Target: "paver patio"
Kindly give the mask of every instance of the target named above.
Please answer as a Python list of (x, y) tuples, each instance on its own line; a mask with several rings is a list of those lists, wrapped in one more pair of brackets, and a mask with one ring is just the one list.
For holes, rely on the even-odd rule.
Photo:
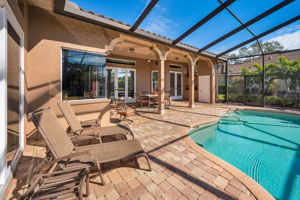
[[(195, 109), (187, 108), (187, 102), (177, 102), (167, 109), (165, 115), (159, 115), (154, 113), (155, 109), (144, 108), (139, 110), (138, 115), (130, 117), (134, 122), (130, 125), (136, 137), (143, 145), (149, 156), (153, 170), (151, 172), (130, 167), (125, 167), (113, 169), (105, 173), (106, 186), (102, 186), (98, 184), (100, 181), (98, 176), (93, 177), (90, 182), (91, 192), (89, 199), (155, 199), (202, 199), (206, 200), (223, 199), (256, 199), (252, 193), (233, 175), (194, 149), (186, 142), (188, 129), (194, 126), (211, 122), (218, 120), (221, 113), (235, 107), (221, 104), (210, 105), (202, 104), (196, 104)], [(23, 192), (24, 184), (26, 180), (26, 175), (33, 163), (44, 156), (45, 148), (38, 146), (28, 145), (21, 160), (6, 196), (6, 199), (18, 199)], [(144, 161), (140, 158), (141, 167), (146, 167)]]

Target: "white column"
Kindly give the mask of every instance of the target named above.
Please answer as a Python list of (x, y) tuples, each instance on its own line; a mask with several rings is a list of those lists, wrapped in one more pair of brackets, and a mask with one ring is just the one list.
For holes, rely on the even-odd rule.
[(158, 103), (159, 101), (158, 109), (158, 113), (160, 114), (164, 114), (165, 112), (164, 102), (165, 92), (165, 59), (160, 59), (159, 63), (158, 76), (158, 88), (159, 96)]
[(195, 67), (198, 67), (194, 65), (196, 64), (194, 64), (193, 63), (189, 65), (189, 106), (190, 108), (194, 108), (195, 107), (194, 100), (195, 99), (194, 92), (195, 84), (194, 80), (195, 82), (194, 77), (194, 71)]

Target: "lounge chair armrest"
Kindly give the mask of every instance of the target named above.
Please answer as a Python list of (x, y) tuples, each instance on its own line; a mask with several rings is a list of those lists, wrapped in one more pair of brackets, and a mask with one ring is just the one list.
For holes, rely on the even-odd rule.
[(72, 153), (68, 155), (61, 157), (55, 160), (59, 160), (59, 161), (68, 159), (79, 156), (86, 155), (90, 154), (90, 151), (89, 150), (85, 151)]
[(85, 171), (89, 171), (89, 166), (85, 165), (77, 165), (79, 166), (74, 166), (66, 168), (63, 170), (53, 172), (49, 173), (38, 174), (37, 176), (40, 178), (41, 177), (47, 177), (55, 175), (66, 174), (72, 172), (78, 171), (79, 174), (82, 171), (87, 172)]
[(71, 158), (79, 156), (91, 154), (90, 153), (89, 151), (83, 151), (81, 152), (71, 153), (71, 154), (55, 159), (45, 165), (43, 168), (51, 167), (54, 164), (58, 163), (62, 161), (64, 161)]
[(124, 124), (120, 123), (117, 125), (129, 131), (130, 132), (132, 132), (129, 126), (128, 125), (123, 123)]
[(94, 120), (85, 120), (80, 122), (82, 126), (86, 126), (84, 129), (88, 128), (90, 126), (91, 127), (95, 126), (98, 127), (99, 126), (98, 121), (97, 119), (92, 119)]

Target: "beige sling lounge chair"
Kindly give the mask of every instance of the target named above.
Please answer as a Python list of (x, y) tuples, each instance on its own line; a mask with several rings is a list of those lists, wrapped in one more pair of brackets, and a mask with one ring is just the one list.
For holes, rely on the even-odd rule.
[[(95, 123), (91, 124), (91, 126), (86, 128), (84, 128), (76, 116), (74, 111), (71, 106), (69, 102), (65, 101), (62, 101), (57, 103), (64, 116), (70, 128), (73, 135), (77, 136), (82, 137), (85, 139), (93, 138), (94, 137), (98, 137), (100, 141), (101, 142), (102, 142), (101, 138), (104, 136), (119, 135), (125, 136), (127, 135), (131, 135), (133, 139), (134, 137), (133, 132), (127, 126), (123, 125), (117, 125), (104, 127), (100, 127), (100, 125), (94, 126), (92, 125), (95, 124)], [(75, 141), (77, 137), (75, 137)], [(122, 137), (125, 138), (127, 137)]]
[(65, 156), (70, 157), (66, 161), (65, 166), (70, 166), (74, 162), (78, 164), (78, 162), (82, 164), (88, 164), (96, 166), (99, 171), (100, 176), (103, 184), (105, 184), (103, 177), (102, 178), (101, 164), (114, 161), (121, 161), (124, 159), (137, 159), (140, 157), (144, 157), (146, 160), (150, 171), (151, 168), (148, 157), (141, 145), (139, 141), (135, 139), (129, 140), (124, 140), (106, 143), (75, 147), (70, 139), (67, 135), (55, 114), (51, 108), (46, 108), (32, 113), (32, 119), (39, 132), (42, 136), (49, 150), (54, 158), (57, 159), (61, 158)]
[(83, 200), (83, 189), (85, 184), (86, 197), (90, 196), (89, 195), (89, 165), (82, 165), (74, 166), (71, 168), (67, 168), (63, 170), (53, 171), (59, 164), (63, 160), (59, 159), (56, 159), (39, 166), (29, 184), (29, 186), (25, 193), (21, 196), (20, 200), (26, 200), (37, 199), (41, 200), (45, 199), (76, 199)]

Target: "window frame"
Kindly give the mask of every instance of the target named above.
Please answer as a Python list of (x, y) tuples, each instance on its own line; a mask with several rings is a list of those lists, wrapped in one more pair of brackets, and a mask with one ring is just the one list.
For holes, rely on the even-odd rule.
[[(96, 52), (80, 49), (65, 47), (61, 47), (60, 54), (60, 99), (61, 101), (76, 102), (90, 102), (102, 100), (107, 100), (107, 73), (106, 69), (104, 70), (105, 82), (105, 97), (96, 98), (86, 99), (64, 100), (63, 97), (63, 77), (63, 50), (75, 51), (79, 51), (89, 53), (100, 55), (105, 57), (106, 60), (107, 56), (107, 55), (102, 53)], [(107, 68), (106, 64), (105, 67), (106, 68)]]
[[(153, 89), (153, 73), (156, 72), (158, 73), (158, 70), (151, 70), (151, 92), (155, 91)], [(157, 83), (158, 85), (158, 80)], [(158, 91), (158, 88), (157, 89)]]
[[(105, 69), (114, 69), (115, 71), (114, 79), (115, 85), (114, 84), (115, 88), (118, 86), (118, 82), (115, 81), (118, 79), (118, 70), (120, 69), (124, 69), (125, 71), (125, 98), (126, 102), (131, 103), (136, 101), (137, 83), (137, 75), (136, 71), (138, 71), (134, 68), (130, 68), (114, 67), (109, 67), (109, 66)], [(134, 98), (130, 99), (128, 97), (128, 73), (129, 71), (133, 71), (134, 73)], [(114, 98), (119, 98), (118, 93), (117, 94), (115, 90), (114, 92)], [(107, 70), (106, 71), (107, 73)]]
[[(0, 62), (0, 71), (5, 72), (0, 74), (0, 83), (0, 90), (4, 91), (4, 95), (1, 95), (0, 100), (0, 137), (4, 138), (0, 142), (0, 151), (5, 153), (0, 156), (0, 198), (4, 191), (8, 182), (11, 177), (13, 172), (24, 149), (25, 143), (24, 115), (25, 115), (24, 105), (25, 99), (25, 93), (24, 62), (24, 33), (17, 19), (11, 9), (7, 1), (5, 0), (2, 2), (4, 6), (0, 8), (0, 48), (5, 50), (0, 53), (0, 60), (3, 62)], [(11, 165), (7, 165), (6, 155), (7, 151), (7, 92), (7, 54), (7, 45), (8, 33), (7, 28), (8, 22), (8, 21), (18, 35), (20, 39), (20, 46), (19, 81), (19, 141), (19, 146), (10, 164)], [(2, 137), (2, 133), (4, 136)]]

